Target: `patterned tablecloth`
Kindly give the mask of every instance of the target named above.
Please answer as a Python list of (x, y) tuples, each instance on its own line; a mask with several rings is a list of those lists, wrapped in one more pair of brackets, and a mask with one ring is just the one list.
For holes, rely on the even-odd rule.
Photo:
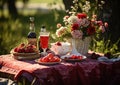
[(61, 62), (60, 64), (52, 65), (46, 66), (48, 65), (43, 65), (39, 64), (33, 60), (29, 61), (31, 60), (20, 61), (13, 58), (12, 58), (10, 54), (6, 55), (1, 55), (0, 58), (0, 72), (10, 74), (8, 75), (13, 75), (14, 79), (14, 80), (18, 80), (20, 76), (24, 76), (25, 77), (30, 81), (32, 81), (36, 78), (34, 85), (120, 85), (120, 61), (114, 62), (100, 62), (96, 60), (91, 59), (87, 59), (83, 61), (79, 62)]

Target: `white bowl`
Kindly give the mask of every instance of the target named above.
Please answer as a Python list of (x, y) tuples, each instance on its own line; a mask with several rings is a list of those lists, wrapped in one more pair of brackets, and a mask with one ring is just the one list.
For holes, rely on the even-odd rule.
[(70, 52), (71, 50), (71, 44), (67, 42), (59, 42), (61, 43), (61, 47), (60, 45), (56, 45), (56, 43), (51, 43), (51, 49), (50, 47), (51, 51), (53, 51), (55, 54), (60, 55), (64, 55)]

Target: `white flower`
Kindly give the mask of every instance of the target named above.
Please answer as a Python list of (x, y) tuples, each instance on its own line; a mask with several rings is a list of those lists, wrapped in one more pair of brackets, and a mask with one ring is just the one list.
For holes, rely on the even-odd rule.
[(68, 19), (68, 22), (69, 24), (78, 23), (79, 20), (77, 16), (72, 15), (72, 17), (71, 15)]
[(86, 1), (84, 6), (83, 4), (82, 10), (87, 13), (88, 13), (91, 8), (90, 3), (91, 2), (87, 1)]
[(65, 33), (67, 29), (67, 27), (62, 27), (64, 26), (60, 27), (56, 32), (56, 34), (59, 38), (60, 37), (65, 34)]
[(67, 22), (69, 17), (70, 16), (66, 16), (63, 18), (63, 22)]

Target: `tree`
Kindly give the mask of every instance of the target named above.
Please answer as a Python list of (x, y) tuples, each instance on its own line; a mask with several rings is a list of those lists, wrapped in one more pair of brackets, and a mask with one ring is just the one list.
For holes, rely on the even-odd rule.
[(6, 2), (8, 7), (9, 13), (12, 17), (16, 17), (18, 14), (18, 12), (16, 6), (15, 7), (16, 0), (7, 0), (7, 2)]
[(65, 4), (65, 9), (68, 10), (70, 10), (72, 5), (73, 5), (73, 0), (63, 0), (64, 6)]
[[(16, 4), (17, 0), (1, 0), (0, 3), (0, 7), (2, 14), (1, 18), (2, 17), (4, 16), (3, 11), (4, 11), (4, 7), (7, 3), (8, 12), (9, 10), (9, 15), (13, 17), (17, 17), (18, 15), (18, 11), (16, 7)], [(29, 1), (27, 0), (23, 0), (22, 1), (24, 4)]]

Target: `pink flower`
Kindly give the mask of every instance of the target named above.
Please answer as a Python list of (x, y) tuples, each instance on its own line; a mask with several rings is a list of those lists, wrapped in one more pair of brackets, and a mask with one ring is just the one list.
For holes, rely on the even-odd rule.
[(85, 18), (81, 20), (81, 24), (83, 27), (87, 27), (90, 23), (90, 21), (86, 18)]
[(97, 21), (97, 24), (101, 26), (103, 25), (103, 22), (101, 21)]
[(100, 26), (99, 28), (102, 32), (103, 34), (105, 31), (105, 27), (104, 26)]
[(108, 26), (108, 23), (106, 22), (105, 21), (104, 25), (107, 29)]
[(71, 34), (73, 38), (77, 38), (82, 39), (83, 35), (83, 32), (79, 30), (74, 30), (70, 32), (72, 33)]
[(64, 16), (63, 20), (64, 19), (68, 19), (70, 17), (68, 16)]
[(64, 16), (63, 21), (66, 22), (67, 22), (67, 21), (69, 17), (70, 16)]
[(60, 28), (62, 26), (59, 22), (57, 25), (57, 28)]
[(84, 13), (78, 13), (77, 16), (79, 19), (82, 18), (86, 18), (88, 16)]

